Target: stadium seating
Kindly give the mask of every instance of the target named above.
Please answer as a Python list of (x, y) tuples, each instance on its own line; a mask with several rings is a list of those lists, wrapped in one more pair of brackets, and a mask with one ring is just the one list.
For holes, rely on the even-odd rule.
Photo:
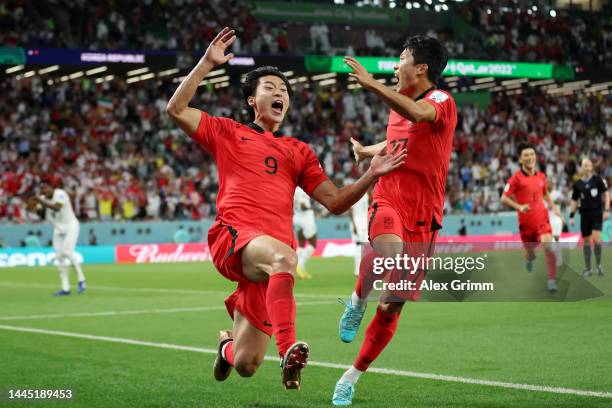
[[(124, 82), (119, 80), (96, 85), (87, 79), (47, 86), (35, 77), (21, 80), (7, 79), (0, 86), (8, 91), (0, 94), (0, 157), (3, 167), (0, 179), (0, 221), (31, 220), (24, 210), (23, 197), (39, 179), (61, 180), (73, 197), (77, 213), (83, 220), (140, 219), (197, 219), (214, 216), (218, 179), (215, 165), (207, 154), (193, 149), (189, 138), (171, 123), (163, 109), (175, 84), (167, 83), (160, 87), (153, 80), (131, 85), (129, 94)], [(506, 180), (518, 167), (513, 157), (517, 142), (528, 140), (536, 144), (540, 153), (540, 166), (566, 196), (582, 155), (590, 154), (598, 172), (611, 180), (612, 99), (595, 95), (551, 96), (536, 89), (523, 94), (510, 96), (499, 92), (487, 110), (467, 106), (460, 111), (448, 181), (446, 213), (485, 213), (499, 210), (498, 198)], [(353, 162), (348, 140), (352, 136), (368, 144), (384, 138), (387, 109), (374, 96), (358, 91), (347, 91), (340, 86), (320, 87), (311, 82), (308, 87), (298, 84), (284, 131), (310, 144), (328, 173), (340, 184), (361, 172)], [(247, 121), (238, 87), (231, 87), (201, 94), (198, 106), (214, 115), (227, 116), (243, 122)]]

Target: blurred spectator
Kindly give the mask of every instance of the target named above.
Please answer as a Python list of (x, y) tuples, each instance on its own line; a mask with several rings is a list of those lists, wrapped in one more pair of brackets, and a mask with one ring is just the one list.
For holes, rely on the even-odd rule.
[(174, 233), (173, 238), (173, 242), (178, 244), (179, 243), (186, 243), (190, 242), (190, 234), (185, 230), (183, 226), (179, 226), (178, 230)]
[(328, 26), (323, 22), (319, 21), (312, 24), (310, 28), (311, 48), (312, 52), (319, 54), (325, 54), (330, 51), (329, 32)]
[(88, 238), (88, 242), (90, 246), (96, 246), (98, 241), (93, 228), (91, 228), (89, 229)]
[(41, 241), (39, 237), (35, 235), (33, 231), (28, 231), (28, 232), (25, 238), (24, 237), (24, 242), (26, 247), (40, 247), (42, 246)]

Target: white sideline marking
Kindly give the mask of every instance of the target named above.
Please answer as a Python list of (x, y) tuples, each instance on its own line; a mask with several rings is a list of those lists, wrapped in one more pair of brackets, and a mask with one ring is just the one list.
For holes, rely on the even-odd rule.
[[(556, 387), (486, 380), (464, 377), (434, 374), (379, 368), (370, 368), (368, 372), (380, 374), (461, 383), (531, 391), (604, 398), (612, 398), (612, 392), (595, 391)], [(1, 330), (43, 334), (109, 342), (166, 349), (211, 354), (218, 354), (216, 349), (203, 348), (164, 343), (158, 343), (122, 338), (92, 335), (86, 334), (4, 325), (0, 325)], [(350, 367), (348, 365), (314, 361), (309, 361), (308, 365), (321, 367), (346, 370)], [(265, 360), (272, 361), (278, 363), (278, 357), (266, 355)]]
[[(0, 316), (0, 321), (30, 320), (45, 319), (51, 319), (77, 317), (100, 317), (111, 316), (130, 315), (153, 314), (192, 312), (207, 311), (226, 310), (226, 306), (211, 306), (209, 307), (175, 308), (163, 309), (136, 310), (116, 311), (90, 312), (84, 312), (61, 314), (45, 314), (35, 315), (13, 316)], [(305, 306), (331, 304), (331, 301), (316, 301), (312, 302), (296, 302), (296, 306)]]
[[(131, 288), (94, 285), (88, 285), (86, 289), (91, 291), (98, 290), (124, 292), (160, 293), (198, 294), (206, 294), (226, 296), (231, 295), (231, 289), (223, 291), (180, 289), (152, 288)], [(58, 288), (60, 285), (35, 283), (31, 284), (11, 282), (0, 282), (0, 287), (23, 287), (46, 288)], [(294, 297), (313, 298), (334, 299), (347, 297), (347, 293), (343, 295), (331, 294), (294, 293)]]
[(211, 307), (180, 308), (168, 309), (135, 310), (117, 311), (91, 312), (85, 312), (61, 314), (45, 314), (35, 315), (13, 316), (8, 316), (0, 317), (0, 321), (24, 320), (47, 319), (65, 318), (74, 317), (99, 317), (108, 316), (131, 315), (148, 314), (167, 313), (190, 312), (200, 311), (221, 310), (226, 308), (222, 306), (215, 306)]

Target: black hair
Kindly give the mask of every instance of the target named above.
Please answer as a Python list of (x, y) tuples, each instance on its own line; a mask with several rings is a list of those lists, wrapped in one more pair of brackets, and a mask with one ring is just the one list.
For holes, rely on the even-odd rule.
[(277, 76), (283, 80), (287, 88), (290, 100), (293, 94), (293, 91), (287, 77), (277, 67), (271, 66), (262, 66), (250, 71), (246, 74), (245, 81), (242, 87), (242, 93), (251, 120), (254, 120), (255, 116), (253, 107), (249, 106), (247, 102), (249, 96), (254, 96), (254, 95), (259, 82), (259, 78), (270, 75)]
[(410, 50), (414, 60), (414, 64), (427, 64), (428, 68), (427, 75), (429, 80), (435, 85), (446, 66), (448, 59), (448, 54), (446, 49), (437, 39), (420, 35), (416, 35), (408, 38), (404, 45), (404, 49)]
[(532, 150), (536, 151), (536, 149), (534, 145), (530, 143), (526, 142), (522, 142), (518, 144), (517, 151), (517, 156), (520, 158), (521, 155), (524, 150), (529, 149), (534, 149)]

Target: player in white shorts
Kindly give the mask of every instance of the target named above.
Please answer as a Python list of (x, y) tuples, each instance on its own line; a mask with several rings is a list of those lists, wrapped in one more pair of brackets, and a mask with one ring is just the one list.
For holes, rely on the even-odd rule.
[[(563, 217), (556, 215), (553, 211), (549, 210), (549, 217), (552, 233), (553, 238), (553, 242), (559, 242), (563, 227)], [(555, 188), (551, 179), (549, 179), (547, 183), (547, 189), (551, 198), (553, 202), (557, 207), (557, 208), (561, 208), (563, 197), (562, 193), (557, 189)], [(557, 266), (561, 266), (563, 262), (562, 249), (560, 244), (553, 244), (553, 249), (555, 253), (556, 260)]]
[(305, 267), (306, 263), (315, 251), (317, 240), (317, 228), (310, 198), (302, 189), (298, 187), (295, 192), (294, 201), (294, 211), (293, 220), (294, 228), (297, 230), (298, 244), (297, 254), (298, 258), (298, 264), (296, 270), (298, 277), (302, 279), (310, 279), (312, 276), (307, 272)]
[(34, 198), (37, 204), (45, 208), (46, 214), (46, 219), (52, 223), (54, 228), (53, 237), (53, 246), (60, 275), (62, 289), (55, 293), (56, 296), (70, 295), (70, 286), (68, 272), (71, 263), (74, 268), (78, 277), (78, 292), (81, 293), (85, 291), (85, 277), (75, 251), (79, 233), (79, 223), (74, 213), (68, 194), (63, 189), (55, 189), (49, 184), (44, 181), (41, 185), (41, 195)]
[(359, 276), (359, 268), (362, 256), (363, 245), (368, 244), (368, 220), (369, 198), (369, 194), (365, 194), (358, 202), (354, 204), (350, 211), (351, 222), (352, 226), (351, 231), (351, 236), (354, 247), (354, 259), (355, 263), (354, 268), (354, 275)]

